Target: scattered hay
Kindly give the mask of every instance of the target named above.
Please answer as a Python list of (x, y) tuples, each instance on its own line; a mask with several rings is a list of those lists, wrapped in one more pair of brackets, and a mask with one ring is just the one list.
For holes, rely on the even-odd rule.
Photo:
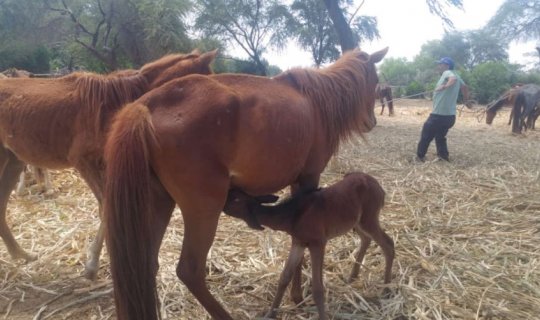
[[(540, 313), (540, 184), (540, 132), (527, 132), (522, 136), (513, 136), (506, 125), (507, 111), (496, 118), (493, 127), (478, 122), (476, 113), (464, 110), (448, 136), (452, 163), (435, 162), (434, 145), (430, 147), (426, 164), (412, 162), (422, 123), (429, 113), (429, 104), (421, 100), (396, 102), (396, 117), (380, 116), (378, 126), (367, 137), (367, 141), (355, 140), (345, 144), (323, 174), (322, 184), (327, 185), (339, 180), (343, 173), (356, 170), (366, 171), (376, 177), (387, 191), (386, 204), (381, 217), (383, 227), (395, 240), (396, 252), (390, 298), (382, 297), (384, 258), (379, 248), (373, 245), (368, 252), (359, 279), (349, 285), (343, 281), (354, 261), (353, 251), (359, 246), (359, 240), (352, 234), (330, 241), (325, 261), (325, 277), (328, 313), (334, 319), (536, 319)], [(92, 283), (80, 277), (86, 257), (85, 251), (97, 229), (98, 224), (95, 198), (73, 170), (53, 173), (54, 196), (31, 195), (12, 198), (9, 204), (8, 222), (22, 247), (40, 255), (38, 261), (24, 265), (10, 259), (4, 246), (0, 244), (0, 319), (114, 319), (114, 308), (107, 257), (103, 258), (98, 283)], [(288, 236), (272, 231), (257, 232), (249, 229), (241, 222), (223, 215), (208, 261), (208, 285), (236, 319), (253, 319), (262, 315), (269, 306), (290, 244)], [(158, 278), (162, 313), (165, 319), (209, 319), (205, 311), (174, 275), (181, 245), (183, 231), (181, 215), (176, 211), (164, 240), (160, 256), (161, 269)], [(307, 300), (298, 308), (285, 298), (279, 313), (280, 319), (313, 319), (317, 313), (311, 299), (309, 281), (310, 271), (306, 268), (304, 291)]]

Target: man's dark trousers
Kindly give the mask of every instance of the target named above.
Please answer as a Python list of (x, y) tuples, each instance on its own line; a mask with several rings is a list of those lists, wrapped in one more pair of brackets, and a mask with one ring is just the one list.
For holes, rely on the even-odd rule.
[(433, 139), (435, 139), (437, 152), (438, 157), (445, 160), (449, 161), (449, 155), (446, 136), (450, 128), (452, 128), (455, 123), (456, 117), (455, 115), (446, 115), (430, 114), (423, 126), (421, 134), (421, 138), (418, 144), (417, 151), (417, 155), (420, 159), (424, 159), (428, 149), (429, 145)]

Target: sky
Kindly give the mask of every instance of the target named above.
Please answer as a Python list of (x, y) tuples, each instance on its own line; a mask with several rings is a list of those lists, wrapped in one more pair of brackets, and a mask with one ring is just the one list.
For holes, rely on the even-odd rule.
[[(387, 57), (406, 58), (410, 61), (419, 53), (422, 45), (428, 41), (442, 39), (444, 32), (444, 27), (440, 18), (430, 13), (425, 0), (364, 0), (364, 3), (358, 14), (377, 17), (379, 30), (381, 38), (373, 42), (365, 42), (361, 44), (361, 49), (369, 53), (376, 51), (388, 46), (390, 48)], [(463, 0), (464, 10), (452, 8), (447, 10), (456, 30), (461, 31), (478, 29), (484, 26), (487, 22), (496, 12), (504, 0)], [(284, 70), (297, 66), (306, 67), (312, 65), (312, 60), (308, 53), (292, 44), (280, 52), (269, 52), (265, 57), (272, 64), (277, 65)], [(522, 54), (534, 51), (535, 42), (530, 43), (511, 43), (509, 51), (509, 61), (523, 64), (533, 58), (527, 58)], [(362, 1), (355, 0), (358, 4)]]

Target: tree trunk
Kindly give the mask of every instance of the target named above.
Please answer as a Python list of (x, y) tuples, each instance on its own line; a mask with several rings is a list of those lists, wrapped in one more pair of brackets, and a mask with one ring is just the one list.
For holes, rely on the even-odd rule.
[(330, 19), (332, 20), (334, 27), (338, 35), (342, 53), (349, 50), (355, 49), (358, 45), (357, 41), (353, 35), (352, 29), (347, 22), (344, 15), (342, 10), (338, 4), (338, 0), (324, 0), (325, 5), (328, 11)]

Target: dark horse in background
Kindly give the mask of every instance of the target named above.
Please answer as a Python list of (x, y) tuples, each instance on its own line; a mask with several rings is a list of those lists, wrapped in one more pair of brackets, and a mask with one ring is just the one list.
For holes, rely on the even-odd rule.
[[(116, 72), (107, 76), (90, 73), (76, 73), (55, 79), (23, 78), (0, 79), (0, 234), (12, 258), (30, 261), (37, 258), (22, 249), (15, 239), (6, 222), (6, 209), (9, 198), (26, 163), (37, 166), (51, 169), (76, 168), (87, 183), (98, 201), (100, 214), (104, 182), (104, 170), (103, 153), (106, 132), (114, 114), (127, 103), (135, 100), (147, 92), (162, 85), (168, 81), (188, 74), (197, 73), (210, 74), (211, 70), (209, 65), (214, 59), (216, 52), (202, 54), (194, 52), (190, 54), (179, 54), (169, 55), (145, 65), (139, 70), (128, 70)], [(95, 278), (98, 269), (99, 259), (104, 237), (104, 229), (102, 223), (89, 251), (89, 257), (85, 266), (87, 278)]]
[(489, 104), (486, 110), (486, 123), (491, 124), (498, 110), (505, 105), (513, 106), (508, 124), (512, 124), (512, 132), (517, 134), (521, 133), (523, 129), (534, 129), (535, 123), (540, 114), (540, 86), (533, 84), (527, 84), (523, 85), (517, 85), (508, 90), (497, 99)]
[(522, 86), (517, 94), (512, 112), (513, 112), (512, 128), (512, 132), (520, 134), (523, 130), (534, 129), (535, 123), (539, 115), (540, 103), (540, 86), (533, 84), (528, 84)]
[(389, 115), (394, 115), (393, 99), (391, 86), (387, 85), (388, 84), (379, 83), (378, 85), (377, 83), (375, 94), (376, 92), (376, 98), (380, 100), (382, 107), (380, 115), (383, 115), (385, 106), (385, 100), (388, 105)]
[[(154, 320), (160, 316), (157, 306), (156, 277), (158, 266), (158, 253), (164, 233), (176, 203), (180, 207), (185, 229), (180, 258), (176, 271), (178, 277), (214, 319), (229, 320), (233, 318), (213, 296), (206, 285), (206, 259), (214, 239), (221, 213), (231, 188), (238, 188), (253, 196), (270, 194), (290, 185), (293, 193), (317, 189), (322, 171), (343, 140), (355, 134), (369, 132), (376, 124), (374, 110), (376, 85), (378, 81), (375, 63), (381, 61), (387, 52), (387, 48), (370, 55), (359, 50), (347, 52), (331, 66), (323, 69), (291, 69), (272, 78), (246, 75), (222, 74), (208, 76), (194, 75), (175, 80), (146, 94), (120, 111), (112, 125), (105, 148), (106, 184), (104, 201), (108, 251), (110, 256), (117, 316), (121, 320)], [(301, 295), (299, 283), (293, 294)]]

